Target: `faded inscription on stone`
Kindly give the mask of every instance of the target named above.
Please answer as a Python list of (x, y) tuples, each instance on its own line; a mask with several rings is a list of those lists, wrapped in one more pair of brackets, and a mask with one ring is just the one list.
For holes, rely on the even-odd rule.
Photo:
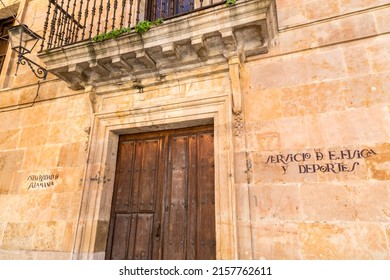
[(312, 152), (293, 153), (269, 155), (266, 161), (262, 163), (269, 165), (275, 164), (280, 166), (283, 171), (283, 175), (287, 173), (291, 164), (297, 165), (297, 172), (301, 174), (316, 173), (333, 173), (337, 174), (340, 173), (353, 172), (360, 163), (358, 160), (368, 158), (378, 154), (372, 149), (351, 149), (333, 150), (321, 151), (316, 149)]
[(56, 182), (59, 178), (59, 176), (56, 172), (52, 174), (37, 174), (29, 175), (27, 178), (27, 189), (30, 190), (44, 189), (47, 188), (54, 187)]

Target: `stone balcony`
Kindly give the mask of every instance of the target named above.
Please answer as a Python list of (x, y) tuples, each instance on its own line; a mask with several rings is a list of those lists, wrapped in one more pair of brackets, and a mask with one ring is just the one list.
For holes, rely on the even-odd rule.
[(247, 1), (238, 1), (235, 5), (228, 7), (224, 4), (207, 8), (166, 20), (163, 24), (153, 27), (142, 35), (133, 31), (113, 39), (101, 42), (83, 41), (70, 45), (41, 52), (38, 57), (46, 64), (48, 71), (68, 83), (70, 88), (77, 90), (82, 89), (89, 85), (97, 86), (128, 81), (136, 83), (145, 78), (152, 77), (159, 79), (170, 73), (228, 62), (232, 58), (239, 58), (241, 62), (245, 61), (248, 57), (266, 53), (276, 32), (276, 20), (274, 8), (274, 0), (251, 0)]

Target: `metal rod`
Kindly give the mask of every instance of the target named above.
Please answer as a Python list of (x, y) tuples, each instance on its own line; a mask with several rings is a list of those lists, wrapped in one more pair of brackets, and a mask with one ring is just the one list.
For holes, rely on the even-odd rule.
[(122, 11), (121, 16), (120, 27), (118, 28), (122, 28), (124, 23), (125, 8), (126, 4), (126, 0), (122, 0)]
[[(82, 14), (83, 0), (80, 0), (80, 5), (78, 13), (77, 22), (80, 23), (82, 18)], [(82, 29), (84, 29), (84, 27), (82, 27), (80, 28), (79, 25), (76, 25), (75, 30), (75, 40), (77, 43), (78, 35), (78, 34), (81, 28)]]
[(41, 44), (41, 48), (40, 51), (43, 51), (46, 38), (46, 35), (48, 27), (49, 20), (51, 8), (51, 2), (48, 2), (48, 8), (46, 17), (44, 25), (43, 34), (43, 39)]
[(96, 4), (97, 0), (94, 0), (93, 8), (92, 9), (91, 20), (90, 25), (89, 38), (92, 38), (92, 34), (93, 30), (94, 22), (96, 11)]
[[(66, 17), (64, 13), (61, 13), (59, 17), (57, 32), (56, 36), (57, 36), (59, 41), (57, 42), (61, 45), (63, 45), (63, 37), (61, 31), (63, 25), (65, 25), (66, 19)], [(62, 0), (60, 9), (62, 9), (64, 2), (64, 0)]]
[(50, 32), (48, 45), (49, 47), (50, 48), (53, 44), (55, 48), (56, 46), (56, 38), (54, 37), (55, 35), (55, 28), (56, 20), (58, 12), (58, 9), (54, 9), (54, 13), (51, 22), (51, 27)]
[(73, 20), (72, 20), (70, 24), (69, 29), (70, 42), (74, 43), (74, 24), (75, 20), (77, 22), (75, 19), (76, 10), (76, 6), (77, 6), (76, 0), (72, 0), (74, 1), (73, 3), (73, 7), (71, 16)]
[(87, 27), (86, 26), (87, 19), (89, 15), (89, 6), (90, 0), (87, 0), (87, 3), (84, 14), (84, 19), (83, 28), (81, 40), (84, 40)]
[(101, 17), (103, 12), (103, 0), (101, 0), (99, 8), (99, 13), (97, 30), (97, 34), (101, 33), (100, 32)]
[(69, 13), (70, 5), (70, 1), (72, 0), (68, 0), (66, 9), (65, 14), (67, 14), (69, 16), (67, 21), (66, 23), (66, 27), (64, 24), (64, 28), (63, 31), (65, 35), (65, 44), (68, 44), (70, 40), (70, 26), (69, 28), (72, 19)]
[(116, 11), (118, 7), (118, 0), (114, 0), (114, 5), (113, 9), (114, 8), (113, 12), (112, 23), (111, 29), (114, 30), (115, 28), (116, 15)]
[(107, 1), (106, 12), (106, 17), (104, 29), (104, 33), (106, 33), (108, 29), (109, 15), (109, 14), (111, 7), (110, 0)]
[(129, 13), (128, 23), (128, 27), (131, 27), (132, 11), (133, 5), (133, 1), (135, 0), (129, 0), (130, 4)]
[(48, 1), (56, 7), (54, 8), (60, 10), (60, 12), (64, 14), (67, 18), (72, 19), (73, 23), (74, 23), (80, 27), (81, 28), (84, 26), (82, 25), (78, 22), (76, 20), (73, 16), (69, 14), (70, 2), (73, 0), (68, 0), (67, 6), (66, 10), (58, 4), (56, 0), (50, 0)]

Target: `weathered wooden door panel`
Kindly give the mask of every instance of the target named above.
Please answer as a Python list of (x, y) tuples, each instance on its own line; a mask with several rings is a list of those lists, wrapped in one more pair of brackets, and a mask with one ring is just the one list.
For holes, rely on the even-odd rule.
[(168, 131), (138, 135), (130, 135), (121, 137), (120, 142), (110, 227), (106, 258), (111, 259), (215, 259), (215, 222), (213, 141), (212, 126), (189, 129)]
[(208, 229), (210, 230), (200, 230), (197, 235), (198, 240), (197, 245), (198, 259), (215, 259), (216, 255), (215, 230), (215, 207), (214, 184), (214, 165), (213, 134), (201, 134), (198, 138), (199, 143), (198, 146), (198, 164), (197, 168), (199, 173), (198, 178), (198, 207), (197, 212), (198, 224), (197, 222), (198, 228)]

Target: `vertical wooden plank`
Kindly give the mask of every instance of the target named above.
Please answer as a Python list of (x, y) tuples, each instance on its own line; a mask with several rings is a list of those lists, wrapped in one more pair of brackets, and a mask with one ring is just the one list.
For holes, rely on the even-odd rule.
[(198, 201), (198, 226), (199, 229), (198, 234), (198, 248), (197, 246), (198, 259), (216, 259), (215, 224), (215, 207), (214, 184), (214, 164), (213, 133), (208, 133), (198, 135), (198, 170), (199, 168), (198, 177), (199, 175), (198, 184), (198, 192), (199, 196)]
[(197, 138), (195, 135), (191, 135), (188, 140), (188, 162), (189, 160), (188, 169), (188, 192), (187, 215), (187, 241), (186, 260), (196, 260), (197, 256), (196, 250), (197, 244), (197, 186), (198, 182), (197, 173)]
[(168, 211), (165, 212), (166, 216), (165, 220), (167, 224), (165, 227), (166, 237), (164, 241), (164, 259), (185, 259), (186, 228), (187, 222), (186, 218), (187, 188), (187, 167), (188, 163), (187, 156), (187, 137), (172, 137), (169, 142), (170, 143), (169, 152), (170, 153), (169, 157), (171, 169), (169, 173), (170, 174), (168, 182), (169, 194), (166, 207), (168, 207)]
[(166, 168), (168, 161), (168, 137), (166, 133), (165, 135), (160, 138), (158, 148), (158, 156), (157, 161), (158, 165), (157, 172), (157, 179), (155, 205), (155, 212), (154, 216), (152, 238), (153, 242), (152, 247), (152, 259), (157, 260), (162, 259), (163, 243), (164, 233), (163, 231), (164, 219), (163, 215), (164, 199), (166, 192), (166, 185), (164, 185), (165, 182)]
[(123, 212), (127, 211), (129, 204), (129, 199), (131, 191), (132, 185), (132, 171), (134, 151), (135, 146), (133, 142), (121, 142), (119, 149), (119, 160), (117, 168), (117, 190), (115, 193), (115, 212)]
[(151, 259), (152, 253), (152, 241), (151, 239), (153, 231), (153, 214), (138, 214), (135, 238), (136, 240), (134, 248), (134, 255), (133, 259), (138, 260), (144, 260)]
[(134, 167), (133, 176), (133, 186), (131, 195), (130, 206), (130, 211), (134, 213), (134, 212), (138, 212), (139, 206), (139, 191), (141, 174), (143, 162), (144, 145), (144, 141), (136, 141), (135, 148), (135, 155), (133, 169)]
[(139, 211), (154, 211), (156, 191), (158, 178), (157, 179), (158, 162), (157, 162), (159, 150), (158, 151), (159, 144), (159, 140), (157, 139), (145, 141), (144, 146), (143, 164), (140, 177), (140, 184), (139, 193), (140, 191), (139, 200)]
[[(128, 252), (125, 258), (123, 259), (127, 259), (131, 260), (134, 259), (135, 255), (136, 238), (137, 222), (137, 214), (129, 214), (129, 221), (130, 219), (128, 238), (129, 238), (128, 245)], [(122, 244), (123, 247), (126, 244)]]
[(130, 224), (130, 219), (129, 215), (128, 215), (118, 214), (120, 215), (116, 215), (114, 223), (114, 236), (113, 234), (114, 241), (112, 247), (112, 249), (110, 259), (117, 260), (122, 260), (126, 258), (128, 245), (128, 240)]

